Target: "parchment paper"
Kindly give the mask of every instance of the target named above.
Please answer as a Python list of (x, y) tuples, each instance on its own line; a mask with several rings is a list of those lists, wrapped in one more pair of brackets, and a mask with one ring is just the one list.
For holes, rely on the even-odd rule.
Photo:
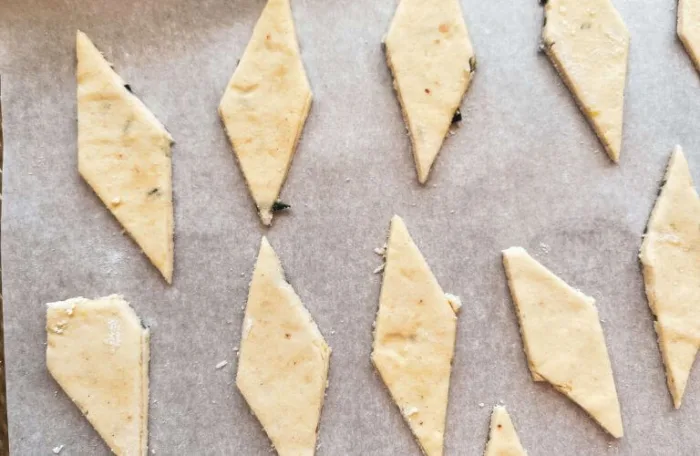
[[(332, 348), (330, 384), (320, 426), (319, 455), (419, 455), (419, 450), (368, 358), (381, 277), (371, 273), (382, 261), (371, 250), (383, 244), (391, 214), (401, 214), (443, 288), (462, 297), (446, 434), (446, 455), (479, 455), (485, 445), (491, 407), (502, 400), (512, 415), (522, 441), (532, 455), (700, 455), (700, 376), (692, 373), (681, 410), (673, 411), (636, 257), (641, 236), (673, 145), (683, 144), (696, 181), (700, 183), (700, 79), (675, 35), (676, 4), (669, 0), (614, 0), (632, 35), (621, 164), (613, 166), (546, 58), (537, 51), (543, 12), (535, 0), (494, 1), (462, 0), (478, 61), (477, 73), (465, 100), (462, 126), (446, 141), (427, 187), (418, 186), (405, 130), (380, 45), (396, 6), (392, 0), (293, 0), (293, 12), (315, 100), (281, 199), (294, 207), (268, 230), (261, 226), (215, 109), (264, 4), (263, 0), (144, 1), (2, 0), (0, 7), (0, 65), (6, 148), (2, 248), (10, 438), (13, 455), (43, 455), (64, 444), (62, 455), (101, 455), (109, 451), (45, 369), (45, 303), (81, 295), (89, 298), (122, 292), (152, 330), (150, 449), (161, 455), (267, 455), (270, 443), (234, 385), (236, 354), (248, 284), (261, 236), (268, 235), (290, 279)], [(74, 44), (76, 27), (85, 31), (177, 140), (173, 150), (176, 234), (175, 283), (169, 287), (77, 173)], [(568, 283), (597, 298), (622, 406), (626, 437), (618, 441), (607, 436), (584, 412), (549, 386), (531, 382), (501, 263), (501, 249), (521, 244)], [(224, 359), (230, 364), (219, 371), (214, 366)]]

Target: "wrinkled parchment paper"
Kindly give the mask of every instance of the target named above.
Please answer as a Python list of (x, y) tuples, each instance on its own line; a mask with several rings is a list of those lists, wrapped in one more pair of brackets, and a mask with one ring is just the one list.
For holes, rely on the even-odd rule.
[[(462, 0), (478, 61), (478, 70), (464, 102), (462, 127), (447, 139), (427, 186), (417, 185), (408, 139), (379, 44), (396, 7), (392, 0), (293, 0), (293, 12), (315, 100), (281, 199), (294, 207), (268, 230), (261, 226), (215, 109), (263, 6), (263, 0), (143, 1), (1, 0), (0, 5), (0, 68), (6, 145), (2, 248), (10, 438), (13, 455), (43, 455), (64, 444), (62, 455), (107, 455), (105, 445), (47, 372), (44, 359), (44, 303), (79, 296), (93, 297), (122, 292), (152, 330), (150, 449), (161, 455), (267, 455), (270, 444), (233, 383), (247, 289), (261, 236), (268, 235), (291, 281), (333, 349), (329, 388), (320, 426), (319, 455), (419, 455), (419, 450), (369, 360), (381, 275), (371, 273), (382, 261), (371, 250), (383, 244), (391, 214), (401, 214), (443, 288), (462, 297), (446, 434), (446, 455), (479, 455), (485, 445), (491, 407), (501, 400), (507, 405), (525, 447), (534, 455), (700, 455), (700, 374), (692, 374), (681, 411), (673, 411), (636, 257), (641, 235), (673, 145), (683, 144), (696, 180), (700, 183), (700, 79), (675, 35), (676, 4), (669, 0), (614, 0), (632, 35), (621, 164), (612, 165), (549, 62), (537, 49), (543, 13), (536, 0), (498, 1)], [(76, 27), (84, 30), (177, 140), (173, 150), (176, 240), (174, 285), (168, 286), (77, 173), (74, 41)], [(522, 245), (567, 282), (597, 299), (622, 405), (625, 435), (619, 442), (607, 436), (584, 412), (549, 386), (531, 381), (501, 263), (501, 249)]]

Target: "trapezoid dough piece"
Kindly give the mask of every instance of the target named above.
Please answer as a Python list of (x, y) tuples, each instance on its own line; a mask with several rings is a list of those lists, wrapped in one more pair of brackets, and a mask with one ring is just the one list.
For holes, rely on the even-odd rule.
[(168, 283), (172, 282), (173, 262), (173, 218), (171, 148), (172, 138), (163, 126), (137, 97), (133, 95), (128, 87), (85, 34), (78, 30), (76, 42), (77, 62), (78, 158), (79, 171), (82, 176), (160, 272)]
[(451, 302), (441, 288), (422, 255), (410, 236), (402, 218), (394, 216), (391, 222), (386, 251), (386, 262), (374, 332), (374, 343), (371, 358), (381, 377), (424, 453), (429, 456), (442, 455), (451, 368), (454, 352), (457, 318)]
[(119, 456), (145, 456), (147, 452), (148, 436), (148, 406), (149, 330), (143, 326), (135, 312), (121, 296), (113, 295), (92, 300), (79, 298), (47, 304), (47, 347), (46, 352), (47, 366), (51, 375), (81, 411), (112, 451)]
[(419, 182), (425, 183), (455, 116), (476, 68), (475, 56), (464, 19), (459, 0), (400, 0), (384, 42), (387, 62), (392, 74), (396, 91), (411, 140), (414, 159)]
[(622, 140), (624, 95), (629, 47), (629, 34), (625, 24), (610, 0), (548, 0), (545, 4), (545, 24), (542, 32), (543, 48), (600, 140), (612, 161), (619, 162)]
[(527, 456), (526, 452), (522, 446), (508, 412), (504, 406), (495, 406), (491, 418), (489, 437), (484, 456)]
[(286, 282), (281, 263), (267, 240), (263, 236), (250, 287), (244, 319), (236, 384), (280, 455), (298, 456), (313, 455), (316, 447), (317, 434), (327, 381), (331, 350), (326, 343), (311, 316), (290, 284)]
[(228, 84), (219, 106), (219, 112), (250, 192), (254, 200), (263, 224), (270, 226), (280, 192), (286, 178), (311, 105), (312, 94), (301, 58), (289, 0), (269, 0), (254, 29), (252, 37)]
[(676, 408), (680, 407), (691, 369), (700, 345), (700, 200), (694, 187), (688, 165), (680, 146), (676, 146), (671, 156), (658, 199), (651, 214), (640, 252), (647, 297), (652, 313), (656, 316), (655, 327), (666, 371), (668, 386)]
[(581, 407), (615, 438), (623, 437), (623, 427), (618, 399), (611, 366), (603, 333), (594, 299), (571, 287), (530, 256), (522, 247), (511, 247), (503, 252), (503, 259), (508, 282), (519, 320), (524, 347), (530, 370), (535, 381), (546, 381)]
[(691, 58), (696, 68), (700, 70), (700, 0), (679, 0), (678, 5), (678, 12), (677, 33), (687, 52)]

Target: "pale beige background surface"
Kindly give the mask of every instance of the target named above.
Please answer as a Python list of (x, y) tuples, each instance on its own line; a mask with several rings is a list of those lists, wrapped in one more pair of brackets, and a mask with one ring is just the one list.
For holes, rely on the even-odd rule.
[[(462, 127), (447, 140), (426, 188), (417, 186), (409, 145), (379, 43), (394, 12), (393, 0), (293, 0), (303, 57), (315, 98), (282, 198), (294, 207), (268, 230), (261, 227), (215, 109), (264, 3), (260, 0), (78, 2), (53, 0), (1, 0), (0, 5), (0, 72), (3, 76), (3, 112), (6, 143), (2, 249), (10, 436), (14, 455), (44, 455), (63, 443), (63, 456), (108, 454), (97, 435), (48, 375), (44, 361), (44, 303), (80, 295), (91, 297), (122, 292), (152, 329), (150, 448), (162, 455), (266, 455), (270, 444), (234, 386), (235, 360), (247, 287), (261, 235), (267, 233), (295, 287), (333, 349), (329, 389), (321, 423), (319, 455), (419, 455), (418, 449), (370, 363), (371, 331), (382, 277), (371, 274), (381, 261), (371, 250), (383, 243), (391, 214), (401, 214), (444, 289), (463, 297), (447, 426), (446, 455), (479, 455), (485, 446), (491, 406), (501, 399), (506, 403), (525, 447), (534, 455), (700, 455), (700, 375), (692, 374), (681, 411), (672, 410), (635, 254), (673, 144), (683, 144), (696, 181), (700, 181), (700, 79), (675, 36), (675, 2), (668, 0), (615, 0), (632, 36), (621, 165), (612, 165), (546, 58), (537, 51), (543, 12), (535, 0), (490, 1), (462, 0), (478, 60), (478, 70), (464, 104)], [(173, 286), (169, 288), (76, 172), (74, 41), (76, 27), (85, 31), (176, 139), (173, 154), (176, 209), (176, 262)], [(618, 386), (626, 434), (620, 442), (611, 439), (579, 409), (548, 386), (534, 384), (529, 376), (501, 264), (500, 249), (521, 244), (570, 284), (597, 298)], [(226, 358), (230, 364), (219, 371), (214, 366)]]

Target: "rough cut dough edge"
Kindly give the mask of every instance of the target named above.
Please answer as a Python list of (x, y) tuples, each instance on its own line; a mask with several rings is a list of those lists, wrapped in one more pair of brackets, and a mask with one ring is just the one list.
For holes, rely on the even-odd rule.
[[(175, 143), (174, 139), (165, 126), (145, 104), (139, 97), (125, 87), (126, 81), (116, 71), (113, 64), (107, 59), (101, 51), (83, 31), (77, 29), (76, 36), (84, 35), (89, 42), (101, 55), (112, 71), (111, 76), (116, 84), (120, 87), (120, 92), (135, 101), (134, 106), (166, 133), (169, 143), (169, 148), (167, 156), (170, 161), (170, 202), (173, 209), (168, 226), (169, 251), (170, 255), (166, 264), (169, 265), (164, 271), (157, 267), (155, 262), (141, 247), (132, 234), (111, 209), (109, 202), (103, 200), (97, 192), (91, 182), (82, 172), (80, 165), (80, 161), (78, 158), (78, 170), (84, 182), (87, 183), (90, 189), (105, 206), (112, 216), (129, 236), (134, 244), (138, 247), (142, 254), (148, 258), (152, 265), (156, 268), (167, 283), (171, 286), (174, 267), (174, 203), (172, 179), (172, 147)], [(77, 77), (77, 70), (78, 62), (76, 45), (75, 61), (76, 75), (76, 88), (79, 84)], [(76, 123), (79, 123), (79, 114), (77, 92), (76, 93)]]
[[(668, 390), (671, 397), (675, 409), (681, 408), (683, 396), (676, 398), (672, 391), (675, 391), (675, 383), (669, 372), (666, 352), (661, 342), (661, 337), (656, 309), (656, 304), (655, 283), (653, 279), (653, 266), (645, 264), (643, 260), (643, 252), (647, 244), (646, 235), (655, 213), (657, 203), (662, 195), (669, 176), (671, 164), (676, 151), (680, 146), (676, 145), (671, 153), (659, 184), (656, 197), (646, 223), (638, 256), (639, 264), (642, 272), (645, 292), (647, 299), (650, 312), (652, 316), (654, 329), (656, 334), (657, 343), (663, 362)], [(689, 374), (692, 374), (692, 366)], [(651, 283), (650, 287), (647, 283)]]
[[(410, 421), (396, 401), (386, 381), (382, 375), (380, 370), (377, 366), (374, 359), (374, 355), (376, 347), (376, 323), (379, 315), (381, 296), (384, 285), (383, 277), (387, 268), (386, 265), (388, 258), (388, 249), (384, 256), (385, 266), (382, 272), (382, 284), (380, 288), (380, 294), (377, 303), (377, 311), (376, 309), (372, 335), (372, 351), (370, 355), (370, 360), (376, 373), (380, 376), (382, 385), (394, 405), (399, 411), (402, 418), (406, 424), (407, 429), (410, 434), (412, 439), (416, 442), (424, 456), (428, 455), (412, 429)], [(455, 336), (452, 359), (450, 361), (450, 367), (453, 365), (455, 354), (457, 333), (458, 325), (456, 325)], [(448, 408), (450, 403), (449, 399), (451, 386), (452, 368), (450, 368), (450, 377), (448, 384)], [(386, 238), (385, 244), (388, 248), (391, 228), (391, 222)], [(458, 313), (447, 301), (447, 304), (458, 318)], [(445, 436), (443, 434), (443, 445)], [(445, 420), (448, 419), (446, 415)]]
[[(527, 341), (521, 321), (521, 316), (519, 303), (513, 291), (511, 276), (508, 268), (505, 263), (505, 254), (507, 249), (502, 251), (504, 260), (503, 263), (507, 279), (509, 291), (513, 302), (516, 308), (516, 317), (518, 321), (519, 330), (522, 340), (527, 363), (534, 382), (545, 382), (551, 385), (558, 392), (565, 396), (594, 421), (607, 433), (613, 437), (618, 439), (623, 437), (623, 434), (616, 436), (609, 432), (607, 428), (595, 417), (581, 406), (576, 400), (567, 394), (566, 389), (550, 380), (540, 373), (536, 371), (531, 363)], [(568, 287), (586, 297), (586, 295), (573, 288), (552, 272), (552, 274)], [(600, 322), (600, 319), (597, 308), (593, 303), (594, 310)], [(616, 394), (617, 390), (616, 385), (614, 385)], [(607, 352), (607, 343), (606, 345), (606, 354)], [(547, 270), (550, 270), (543, 265)]]
[(511, 248), (501, 251), (503, 260), (502, 262), (507, 281), (510, 296), (516, 311), (516, 321), (523, 344), (523, 350), (530, 375), (535, 382), (546, 382), (547, 380), (538, 373), (536, 371), (530, 359), (529, 350), (529, 345), (527, 337), (524, 331), (521, 319), (521, 312), (519, 302), (514, 292), (512, 285), (513, 281), (507, 263), (506, 251)]
[[(421, 185), (425, 185), (429, 179), (431, 172), (444, 144), (445, 139), (449, 137), (449, 126), (438, 153), (425, 174), (425, 178), (421, 180), (420, 164), (417, 155), (417, 149), (415, 144), (413, 132), (412, 132), (401, 93), (398, 87), (395, 70), (391, 60), (391, 56), (384, 39), (382, 42), (382, 48), (384, 52), (386, 61), (392, 77), (392, 85), (397, 98), (399, 102), (400, 109), (404, 125), (408, 132), (411, 145), (411, 151), (418, 180)], [(476, 67), (471, 68), (469, 79), (455, 111), (460, 110), (462, 104), (465, 98), (471, 83)], [(475, 58), (475, 53), (472, 48), (470, 60)]]
[[(680, 14), (678, 14), (677, 23), (677, 34), (686, 51), (692, 62), (696, 70), (700, 72), (700, 56), (695, 53), (693, 49), (691, 44), (685, 35), (685, 26)], [(680, 1), (677, 6), (680, 7)]]
[[(142, 390), (141, 394), (142, 400), (142, 412), (143, 414), (141, 424), (141, 444), (142, 454), (146, 455), (148, 450), (149, 436), (148, 427), (149, 429), (149, 409), (150, 387), (149, 381), (150, 365), (150, 329), (145, 327), (142, 333), (142, 357), (141, 361), (142, 367)], [(142, 325), (143, 328), (143, 321), (140, 320)]]
[[(91, 300), (83, 297), (73, 297), (75, 298), (70, 298), (66, 300), (62, 301), (51, 302), (46, 304), (47, 308), (54, 309), (62, 309), (71, 307), (67, 304), (74, 304), (83, 303)], [(112, 294), (103, 298), (116, 298), (123, 299), (123, 296), (118, 294)]]
[[(331, 370), (331, 365), (330, 361), (332, 353), (332, 349), (321, 332), (320, 329), (294, 288), (288, 280), (285, 271), (277, 254), (273, 249), (278, 261), (282, 276), (283, 281), (299, 299), (303, 308), (311, 319), (311, 321), (322, 338), (325, 344), (326, 352), (322, 351), (321, 358), (328, 367), (326, 372), (323, 392), (319, 409), (319, 418), (315, 430), (315, 443), (317, 448), (323, 408), (329, 386), (329, 381)], [(244, 397), (245, 405), (249, 411), (256, 419), (260, 427), (273, 448), (275, 448), (271, 437), (250, 405)], [(234, 381), (236, 388), (242, 396), (242, 392), (238, 386), (239, 364), (236, 367), (236, 376)], [(247, 333), (242, 329), (239, 347), (242, 348), (243, 344), (243, 335)], [(245, 326), (245, 312), (247, 312), (248, 298), (247, 299), (242, 324), (242, 328)], [(251, 278), (248, 288), (248, 295), (252, 286), (253, 278)], [(257, 267), (257, 256), (253, 268)], [(267, 237), (263, 236), (264, 240)]]
[[(556, 71), (564, 83), (574, 100), (576, 105), (590, 127), (594, 132), (599, 141), (603, 147), (608, 157), (613, 163), (618, 164), (619, 162), (619, 158), (614, 158), (612, 149), (610, 145), (601, 133), (595, 123), (590, 117), (582, 101), (576, 92), (572, 83), (567, 76), (555, 55), (551, 50), (555, 43), (547, 44), (546, 41), (543, 47), (546, 55), (547, 55)], [(620, 153), (623, 152), (621, 148)]]
[(492, 409), (488, 420), (487, 421), (486, 436), (486, 440), (483, 449), (482, 455), (485, 455), (488, 450), (490, 442), (491, 442), (491, 437), (492, 425), (493, 417), (497, 407), (504, 407), (501, 405), (495, 405)]
[[(149, 402), (150, 392), (149, 383), (150, 361), (150, 328), (146, 326), (129, 302), (125, 300), (124, 296), (120, 294), (113, 294), (92, 299), (81, 297), (76, 297), (61, 301), (51, 302), (46, 304), (47, 309), (60, 309), (69, 308), (73, 305), (97, 300), (108, 299), (118, 299), (126, 303), (128, 307), (140, 324), (142, 328), (141, 334), (142, 338), (141, 347), (141, 370), (142, 380), (141, 403), (143, 415), (141, 418), (141, 426), (139, 438), (139, 446), (143, 455), (147, 454), (149, 435), (148, 431), (149, 423)], [(80, 405), (73, 400), (65, 391), (58, 381), (54, 379), (59, 385), (64, 392), (87, 420), (97, 434), (96, 428), (91, 418)]]
[[(545, 53), (572, 96), (578, 108), (589, 125), (593, 130), (610, 160), (615, 164), (619, 164), (619, 156), (615, 158), (612, 148), (591, 118), (588, 114), (586, 109), (582, 101), (579, 97), (572, 82), (571, 82), (555, 54), (551, 49), (556, 43), (547, 43), (546, 39), (544, 35), (547, 27), (546, 22), (542, 29), (542, 38), (543, 48)], [(625, 88), (626, 90), (627, 72), (625, 69)], [(545, 6), (544, 16), (546, 21), (547, 15), (547, 11)], [(622, 143), (618, 154), (622, 155)], [(624, 127), (624, 111), (623, 114), (623, 123), (622, 127)], [(624, 105), (624, 92), (623, 94), (623, 107)]]

